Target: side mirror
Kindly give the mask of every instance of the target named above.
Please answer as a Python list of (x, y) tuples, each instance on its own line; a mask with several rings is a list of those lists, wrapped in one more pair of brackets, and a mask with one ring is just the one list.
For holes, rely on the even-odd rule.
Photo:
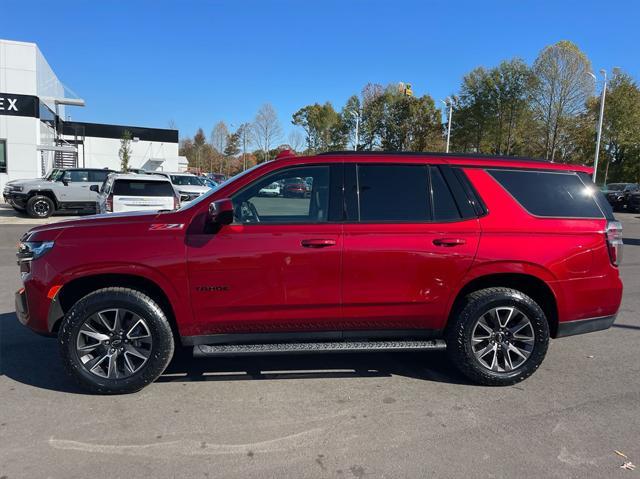
[(91, 185), (89, 189), (94, 192), (99, 193), (99, 186), (97, 185)]
[(234, 210), (232, 200), (227, 198), (214, 201), (215, 202), (210, 203), (208, 211), (208, 222), (211, 224), (227, 225), (233, 222), (234, 216)]

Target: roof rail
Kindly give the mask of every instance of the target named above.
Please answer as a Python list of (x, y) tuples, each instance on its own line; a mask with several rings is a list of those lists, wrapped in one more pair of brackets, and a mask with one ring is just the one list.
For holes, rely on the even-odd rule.
[(316, 156), (348, 155), (351, 156), (398, 156), (396, 155), (411, 156), (440, 157), (452, 157), (457, 158), (506, 160), (529, 161), (552, 163), (551, 161), (541, 158), (536, 158), (512, 156), (484, 154), (468, 153), (455, 153), (433, 152), (392, 151), (356, 151), (350, 150), (342, 151), (338, 151), (321, 152)]

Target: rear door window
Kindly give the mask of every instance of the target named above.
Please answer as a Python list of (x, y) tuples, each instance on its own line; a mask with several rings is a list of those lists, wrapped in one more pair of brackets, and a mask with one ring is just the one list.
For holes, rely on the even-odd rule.
[(121, 179), (123, 180), (115, 180), (113, 188), (113, 195), (118, 196), (139, 196), (162, 197), (170, 197), (175, 195), (174, 190), (172, 186), (169, 182), (159, 181), (131, 180)]
[(431, 220), (431, 209), (428, 170), (426, 165), (398, 165), (376, 164), (360, 164), (357, 169), (358, 194), (359, 198), (359, 219), (363, 222), (422, 222)]
[(112, 171), (106, 170), (102, 171), (90, 170), (88, 173), (88, 180), (91, 182), (100, 183), (104, 182), (107, 177), (111, 172)]
[(597, 189), (590, 185), (586, 185), (576, 173), (565, 173), (524, 170), (503, 170), (493, 169), (488, 171), (527, 211), (533, 215), (544, 217), (583, 218), (603, 218), (603, 213), (596, 201)]
[(72, 170), (68, 171), (68, 181), (73, 182), (88, 182), (89, 180), (89, 172), (86, 170)]

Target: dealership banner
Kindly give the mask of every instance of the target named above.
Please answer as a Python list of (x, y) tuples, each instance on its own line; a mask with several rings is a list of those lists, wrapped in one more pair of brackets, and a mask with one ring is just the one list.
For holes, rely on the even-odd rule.
[(39, 117), (39, 101), (38, 97), (31, 95), (26, 95), (6, 93), (0, 93), (0, 115), (10, 116)]

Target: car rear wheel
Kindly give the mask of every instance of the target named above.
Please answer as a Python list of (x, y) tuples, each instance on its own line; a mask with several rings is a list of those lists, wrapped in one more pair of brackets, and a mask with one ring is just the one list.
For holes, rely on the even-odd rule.
[(473, 381), (484, 385), (503, 386), (515, 384), (525, 379), (535, 372), (545, 357), (549, 341), (549, 328), (547, 319), (543, 311), (535, 301), (520, 291), (508, 288), (489, 288), (474, 292), (467, 296), (448, 326), (446, 331), (447, 353), (458, 369)]
[(34, 218), (46, 218), (50, 217), (55, 210), (55, 206), (53, 201), (49, 197), (37, 195), (30, 198), (27, 203), (26, 207), (28, 215)]
[(136, 290), (115, 287), (98, 290), (79, 300), (66, 314), (59, 332), (60, 351), (66, 370), (83, 388), (93, 393), (108, 394), (130, 393), (140, 390), (160, 376), (173, 356), (174, 344), (171, 328), (162, 309), (149, 297)]

